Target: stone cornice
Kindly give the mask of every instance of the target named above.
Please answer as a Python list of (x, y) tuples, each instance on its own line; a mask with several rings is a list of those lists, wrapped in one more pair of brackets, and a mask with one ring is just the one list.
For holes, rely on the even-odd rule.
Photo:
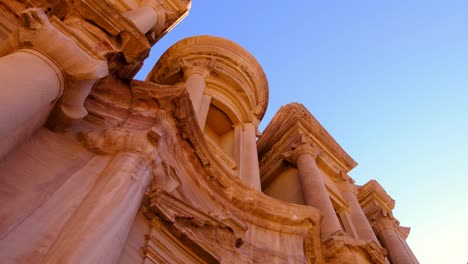
[(387, 194), (383, 188), (376, 180), (371, 180), (359, 188), (357, 197), (362, 207), (364, 208), (368, 207), (373, 204), (377, 205), (381, 208), (383, 208), (388, 211), (392, 211), (395, 205), (395, 201)]
[(305, 141), (307, 141), (324, 152), (317, 158), (317, 164), (324, 169), (329, 172), (330, 175), (338, 177), (342, 171), (346, 173), (356, 166), (357, 164), (338, 144), (316, 119), (305, 108), (302, 104), (292, 103), (281, 107), (281, 108), (267, 127), (258, 141), (257, 146), (259, 154), (259, 160), (262, 179), (262, 184), (267, 184), (273, 180), (271, 177), (275, 177), (276, 172), (280, 171), (285, 165), (282, 161), (280, 154), (289, 151), (294, 147)]
[(85, 79), (96, 79), (104, 77), (108, 74), (107, 62), (101, 57), (95, 56), (94, 52), (90, 54), (64, 32), (66, 30), (60, 20), (54, 17), (50, 20), (42, 9), (34, 8), (24, 10), (21, 14), (23, 25), (18, 32), (13, 33), (0, 48), (0, 57), (8, 54), (18, 49), (29, 48), (37, 50), (45, 54), (53, 60), (66, 74), (74, 79), (82, 80)]
[(392, 211), (395, 206), (395, 201), (389, 196), (378, 182), (373, 179), (364, 185), (358, 188), (358, 193), (357, 197), (365, 214), (372, 226), (376, 234), (380, 234), (383, 230), (391, 229), (400, 234), (405, 239), (409, 236), (410, 227), (402, 227), (397, 219), (393, 215)]
[[(92, 22), (109, 35), (112, 40), (118, 35), (121, 43), (117, 48), (108, 49), (107, 53), (113, 53), (114, 56), (107, 55), (110, 62), (111, 71), (116, 71), (120, 77), (129, 79), (133, 77), (141, 67), (144, 59), (148, 56), (150, 48), (162, 37), (183, 19), (187, 16), (191, 4), (191, 0), (170, 0), (160, 1), (156, 4), (152, 4), (161, 18), (153, 29), (149, 33), (144, 34), (128, 19), (124, 16), (124, 12), (108, 1), (96, 0), (81, 0), (77, 1), (73, 1), (73, 8), (79, 14), (87, 20)], [(148, 5), (148, 2), (155, 2), (153, 1), (143, 1), (142, 5)], [(124, 58), (120, 58), (118, 53), (122, 54)]]
[[(183, 72), (184, 64), (179, 63), (184, 60), (186, 64), (199, 65), (204, 64), (211, 65), (211, 73), (206, 76), (207, 87), (206, 94), (210, 95), (214, 99), (229, 105), (236, 114), (236, 119), (242, 122), (252, 122), (253, 119), (261, 119), (265, 113), (268, 101), (268, 86), (266, 77), (261, 67), (252, 55), (236, 43), (226, 39), (218, 37), (204, 35), (202, 36), (189, 37), (178, 42), (165, 52), (146, 79), (146, 80), (162, 84), (172, 84), (183, 81)], [(223, 87), (217, 90), (216, 86)]]
[[(95, 58), (107, 60), (109, 71), (122, 78), (131, 79), (141, 67), (144, 59), (149, 55), (150, 48), (162, 37), (183, 19), (186, 17), (191, 6), (191, 0), (149, 0), (141, 1), (141, 5), (149, 5), (154, 8), (158, 16), (158, 21), (154, 28), (145, 34), (139, 31), (135, 24), (125, 17), (124, 13), (130, 8), (139, 8), (135, 5), (129, 6), (121, 1), (93, 0), (59, 1), (19, 1), (14, 7), (6, 9), (7, 14), (17, 18), (17, 24), (21, 24), (21, 20), (18, 14), (29, 8), (37, 8), (45, 10), (50, 20), (63, 32), (74, 40), (84, 50)], [(0, 31), (0, 35), (12, 33), (18, 28), (12, 25), (8, 25), (5, 32)], [(50, 41), (49, 44), (57, 43), (64, 47), (63, 43), (59, 41)], [(10, 23), (0, 19), (0, 24)]]

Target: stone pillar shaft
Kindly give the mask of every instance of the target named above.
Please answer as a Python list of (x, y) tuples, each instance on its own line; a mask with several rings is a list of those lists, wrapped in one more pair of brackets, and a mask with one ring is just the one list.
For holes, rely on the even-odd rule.
[[(26, 121), (31, 119), (35, 114), (48, 105), (54, 104), (61, 94), (64, 88), (64, 80), (63, 73), (54, 62), (44, 55), (34, 50), (28, 49), (20, 49), (20, 50), (0, 58), (0, 83), (2, 87), (0, 91), (0, 137), (7, 137)], [(6, 145), (0, 146), (0, 155), (7, 153), (10, 149), (3, 149)], [(8, 144), (11, 148), (15, 145)]]
[[(29, 8), (21, 12), (22, 26), (18, 31), (12, 33), (0, 48), (0, 77), (0, 82), (2, 86), (0, 93), (0, 135), (3, 139), (0, 149), (0, 159), (25, 138), (12, 137), (12, 135), (30, 136), (24, 130), (26, 126), (33, 133), (38, 127), (42, 126), (49, 115), (53, 105), (66, 89), (67, 97), (61, 99), (64, 113), (71, 114), (66, 118), (83, 118), (87, 113), (84, 107), (84, 102), (95, 80), (108, 75), (107, 61), (95, 58), (87, 52), (88, 51), (78, 44), (78, 40), (70, 37), (57, 27), (57, 23), (52, 24), (44, 10), (37, 8)], [(40, 121), (35, 117), (40, 111)], [(68, 85), (74, 81), (79, 81), (74, 85)], [(65, 75), (68, 82), (65, 86)], [(27, 124), (34, 122), (34, 126)], [(75, 90), (70, 92), (69, 87)]]
[(203, 75), (197, 72), (194, 72), (189, 75), (186, 80), (185, 85), (186, 83), (186, 88), (189, 94), (192, 104), (197, 115), (197, 117), (200, 110), (202, 104), (204, 91), (205, 91), (206, 87), (205, 79)]
[(158, 15), (154, 8), (150, 6), (141, 6), (141, 7), (128, 11), (124, 13), (125, 17), (126, 17), (131, 20), (142, 33), (145, 34), (149, 31), (157, 24), (158, 20)]
[(395, 225), (394, 220), (384, 217), (377, 220), (376, 227), (377, 234), (384, 248), (386, 248), (388, 252), (388, 256), (391, 262), (391, 263), (406, 264), (417, 264), (419, 263), (415, 256), (407, 244), (405, 240), (399, 233), (396, 229)]
[(241, 148), (242, 149), (241, 156), (240, 173), (240, 177), (241, 181), (258, 191), (261, 191), (261, 185), (259, 168), (257, 147), (256, 140), (256, 128), (253, 123), (244, 123), (243, 128)]
[(320, 211), (323, 216), (321, 223), (321, 234), (323, 239), (338, 231), (342, 230), (329, 196), (320, 174), (319, 170), (314, 157), (308, 154), (302, 154), (297, 159), (297, 169), (298, 167), (304, 198), (307, 205), (313, 206), (320, 210)]
[(100, 175), (96, 184), (64, 228), (62, 232), (50, 249), (43, 263), (117, 263), (121, 251), (124, 245), (133, 220), (136, 214), (151, 174), (149, 163), (146, 158), (134, 153), (125, 152), (116, 155)]
[(346, 181), (340, 184), (343, 190), (342, 195), (344, 199), (350, 206), (349, 211), (351, 220), (354, 227), (357, 233), (359, 239), (367, 241), (374, 241), (380, 244), (365, 214), (360, 205), (355, 193), (355, 187), (353, 183)]

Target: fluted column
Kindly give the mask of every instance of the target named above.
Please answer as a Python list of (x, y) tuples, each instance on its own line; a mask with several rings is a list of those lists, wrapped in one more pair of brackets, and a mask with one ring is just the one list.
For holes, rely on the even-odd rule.
[(381, 242), (383, 247), (387, 250), (389, 259), (390, 259), (391, 263), (402, 264), (415, 264), (419, 263), (415, 256), (398, 230), (399, 226), (397, 221), (388, 213), (383, 213), (381, 212), (373, 224), (373, 228)]
[(349, 215), (351, 219), (352, 224), (356, 231), (359, 239), (367, 241), (374, 241), (378, 244), (380, 244), (363, 210), (362, 209), (356, 196), (357, 191), (352, 179), (344, 173), (342, 173), (343, 178), (341, 182), (339, 183), (339, 187), (342, 192), (343, 199), (348, 203), (349, 207)]
[(316, 159), (321, 152), (318, 148), (313, 147), (305, 143), (282, 155), (288, 161), (296, 165), (298, 170), (302, 190), (304, 197), (305, 203), (318, 209), (323, 216), (321, 223), (321, 236), (323, 240), (329, 237), (333, 234), (339, 231), (343, 231), (336, 214), (334, 208), (318, 167), (316, 163)]
[(150, 178), (151, 172), (149, 161), (138, 153), (124, 152), (115, 155), (113, 159), (100, 175), (96, 184), (63, 229), (63, 231), (51, 247), (43, 262), (44, 263), (117, 263), (132, 223), (140, 204), (146, 187)]
[(252, 123), (244, 123), (242, 125), (241, 146), (239, 146), (241, 150), (240, 165), (240, 177), (241, 181), (258, 191), (261, 191), (261, 185), (259, 167), (257, 147), (256, 140), (256, 126)]

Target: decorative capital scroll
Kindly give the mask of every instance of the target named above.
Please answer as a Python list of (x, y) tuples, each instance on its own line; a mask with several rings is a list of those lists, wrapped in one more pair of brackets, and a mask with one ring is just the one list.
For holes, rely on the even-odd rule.
[(184, 59), (180, 59), (180, 67), (183, 72), (185, 80), (186, 79), (191, 75), (194, 74), (198, 74), (204, 77), (207, 77), (212, 72), (215, 67), (215, 60), (211, 59), (207, 62), (191, 62)]
[(346, 173), (347, 172), (341, 171), (336, 175), (335, 179), (337, 180), (339, 187), (340, 188), (342, 192), (350, 192), (355, 194), (356, 196), (357, 194), (357, 188), (354, 183), (356, 182)]
[(109, 74), (107, 62), (104, 58), (97, 58), (77, 43), (78, 41), (70, 36), (67, 32), (66, 26), (60, 20), (55, 17), (49, 19), (42, 9), (38, 8), (31, 8), (21, 12), (22, 24), (18, 32), (12, 33), (0, 48), (0, 56), (6, 55), (19, 49), (36, 50), (50, 58), (60, 69), (63, 75), (71, 79), (65, 87), (61, 87), (61, 93), (65, 96), (61, 99), (60, 104), (64, 114), (71, 119), (80, 119), (87, 115), (87, 111), (84, 107), (84, 102), (96, 80), (108, 75)]
[(377, 211), (370, 217), (372, 227), (377, 235), (386, 230), (391, 229), (397, 231), (399, 231), (399, 222), (393, 215), (391, 211), (383, 210), (385, 209), (381, 209)]
[(31, 8), (21, 12), (22, 24), (18, 32), (11, 34), (0, 49), (0, 55), (5, 55), (21, 48), (31, 48), (42, 52), (58, 64), (65, 73), (74, 79), (79, 80), (94, 80), (108, 75), (107, 61), (103, 59), (97, 59), (89, 54), (70, 37), (63, 32), (64, 26), (62, 22), (55, 17), (49, 19), (42, 9), (38, 8)]
[(281, 154), (281, 158), (286, 161), (292, 164), (296, 165), (297, 160), (300, 156), (305, 155), (309, 155), (313, 157), (315, 159), (323, 152), (322, 150), (307, 143), (303, 143), (298, 146), (294, 148), (290, 151), (285, 152)]

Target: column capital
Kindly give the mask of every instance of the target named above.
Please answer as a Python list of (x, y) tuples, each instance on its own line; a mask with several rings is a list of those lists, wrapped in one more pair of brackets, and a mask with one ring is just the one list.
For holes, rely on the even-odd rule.
[(213, 60), (206, 61), (200, 62), (191, 62), (181, 58), (180, 62), (180, 66), (183, 72), (185, 81), (190, 75), (197, 74), (198, 74), (204, 77), (207, 77), (213, 70), (215, 66), (215, 61)]
[(5, 44), (0, 47), (0, 56), (6, 55), (16, 50), (24, 48), (36, 50), (46, 55), (53, 61), (70, 77), (77, 80), (87, 80), (98, 79), (108, 75), (108, 70), (107, 61), (103, 58), (99, 59), (94, 57), (88, 53), (73, 39), (65, 33), (66, 29), (62, 22), (54, 17), (49, 19), (42, 9), (38, 8), (30, 8), (25, 10), (21, 13), (22, 25), (18, 31), (10, 35)]
[(355, 181), (346, 173), (347, 172), (341, 171), (337, 174), (336, 178), (338, 183), (339, 190), (340, 189), (342, 193), (346, 192), (350, 192), (356, 195), (357, 195), (357, 188), (355, 184), (354, 185)]
[(301, 144), (295, 147), (291, 150), (283, 153), (281, 155), (282, 159), (292, 164), (296, 165), (297, 160), (300, 156), (304, 155), (308, 155), (312, 157), (314, 160), (323, 152), (320, 148), (315, 147), (308, 143), (301, 143)]
[[(30, 8), (25, 10), (21, 14), (22, 24), (18, 31), (11, 34), (0, 48), (0, 56), (4, 56), (18, 50), (33, 50), (41, 53), (55, 63), (60, 70), (62, 74), (66, 76), (67, 81), (61, 92), (65, 94), (60, 103), (63, 112), (68, 118), (75, 119), (80, 119), (87, 115), (87, 111), (84, 107), (84, 102), (96, 80), (108, 75), (109, 74), (107, 61), (103, 58), (97, 58), (89, 53), (81, 44), (76, 43), (80, 41), (67, 34), (68, 30), (65, 24), (55, 17), (49, 18), (41, 8)], [(84, 81), (77, 85), (73, 83), (79, 81)]]
[(382, 209), (373, 214), (370, 220), (372, 227), (377, 235), (386, 230), (390, 229), (395, 231), (398, 232), (399, 228), (399, 221), (395, 218), (394, 218), (392, 213), (388, 211), (386, 211)]

